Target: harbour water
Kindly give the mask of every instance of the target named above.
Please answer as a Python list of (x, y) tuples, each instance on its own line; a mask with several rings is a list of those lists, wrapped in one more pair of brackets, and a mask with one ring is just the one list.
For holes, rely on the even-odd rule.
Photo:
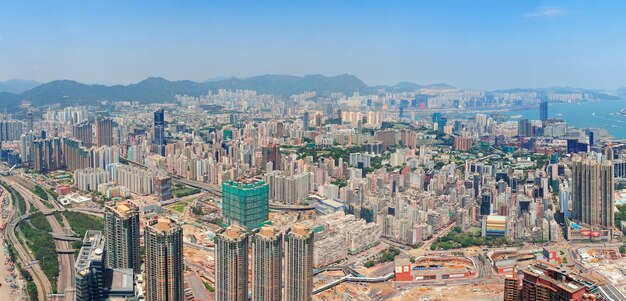
[[(550, 103), (548, 109), (548, 117), (563, 119), (567, 124), (577, 128), (599, 128), (604, 129), (615, 139), (626, 139), (626, 116), (620, 113), (621, 110), (626, 108), (626, 99), (619, 99), (617, 100), (607, 100), (594, 102), (574, 103)], [(539, 106), (535, 107), (508, 111), (500, 111), (492, 109), (480, 110), (474, 110), (462, 112), (457, 111), (451, 112), (442, 112), (445, 115), (467, 118), (472, 117), (479, 113), (488, 115), (497, 112), (509, 115), (513, 121), (522, 118), (526, 118), (530, 120), (539, 120)], [(419, 113), (414, 115), (416, 119), (429, 119), (434, 111)]]
[[(549, 118), (561, 118), (570, 125), (579, 128), (586, 128), (593, 127), (606, 129), (610, 135), (617, 139), (626, 139), (626, 116), (620, 114), (620, 110), (626, 107), (626, 100), (622, 99), (618, 100), (608, 100), (596, 102), (574, 103), (550, 103), (548, 111), (549, 113)], [(539, 120), (539, 107), (524, 110), (508, 112), (510, 116), (520, 115), (524, 118), (535, 120)]]

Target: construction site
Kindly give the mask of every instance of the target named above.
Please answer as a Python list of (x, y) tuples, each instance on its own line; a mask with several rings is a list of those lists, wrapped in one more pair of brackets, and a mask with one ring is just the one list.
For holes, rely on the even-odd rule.
[(606, 280), (607, 284), (611, 284), (621, 291), (626, 293), (626, 259), (623, 254), (619, 253), (618, 249), (614, 247), (598, 247), (590, 248), (586, 247), (577, 250), (577, 254), (582, 258), (582, 264), (586, 267), (602, 276)]
[(528, 263), (533, 260), (537, 258), (537, 254), (530, 252), (521, 252), (515, 249), (509, 249), (511, 250), (491, 251), (486, 254), (493, 263), (494, 270), (499, 274), (511, 274), (516, 266), (524, 265), (524, 263)]

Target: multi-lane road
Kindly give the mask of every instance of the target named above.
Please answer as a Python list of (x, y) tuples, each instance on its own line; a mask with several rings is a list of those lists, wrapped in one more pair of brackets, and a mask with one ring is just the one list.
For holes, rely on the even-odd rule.
[[(74, 300), (75, 287), (74, 264), (74, 255), (70, 253), (66, 254), (58, 253), (60, 272), (57, 282), (57, 295), (47, 300)], [(26, 188), (31, 185), (29, 181), (19, 176), (2, 176), (3, 180), (11, 184), (14, 189), (21, 193), (25, 200), (30, 203), (42, 212), (46, 212), (50, 209), (44, 205), (43, 200)], [(63, 228), (58, 221), (53, 215), (47, 215), (46, 218), (51, 227), (54, 234), (62, 235), (66, 234)], [(55, 240), (55, 245), (57, 250), (65, 250), (72, 249), (71, 245), (68, 241)], [(56, 203), (52, 202), (54, 209), (60, 209)]]
[[(46, 276), (38, 262), (35, 262), (31, 252), (27, 251), (18, 239), (15, 233), (15, 229), (17, 222), (21, 220), (19, 216), (17, 219), (8, 224), (5, 232), (7, 235), (13, 246), (14, 250), (22, 263), (25, 269), (27, 269), (33, 278), (37, 287), (38, 295), (38, 300), (46, 300), (46, 295), (52, 291), (51, 283)], [(13, 216), (17, 209), (15, 205), (7, 220), (12, 220)]]

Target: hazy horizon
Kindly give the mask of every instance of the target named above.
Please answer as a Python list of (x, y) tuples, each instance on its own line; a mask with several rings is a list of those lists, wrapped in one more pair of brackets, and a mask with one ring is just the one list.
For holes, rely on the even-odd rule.
[(101, 3), (62, 1), (44, 3), (26, 1), (0, 4), (0, 81), (18, 78), (43, 82), (66, 79), (92, 84), (131, 84), (152, 76), (173, 80), (205, 81), (211, 78), (231, 75), (242, 78), (266, 74), (304, 75), (309, 74), (335, 75), (351, 73), (369, 85), (393, 85), (405, 81), (421, 84), (447, 83), (456, 87), (486, 90), (514, 88), (538, 88), (565, 86), (605, 90), (613, 90), (626, 86), (626, 44), (622, 38), (626, 32), (626, 3), (613, 1), (600, 4), (583, 1), (482, 1), (478, 2), (448, 1), (427, 2), (395, 1), (386, 3), (361, 1), (280, 2), (276, 1), (208, 3), (200, 2), (171, 3), (142, 1)]

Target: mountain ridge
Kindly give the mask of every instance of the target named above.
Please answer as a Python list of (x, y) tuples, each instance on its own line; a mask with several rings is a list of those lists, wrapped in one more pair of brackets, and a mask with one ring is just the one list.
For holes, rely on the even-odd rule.
[(0, 92), (0, 106), (14, 108), (22, 101), (27, 101), (36, 106), (58, 103), (65, 105), (94, 103), (102, 100), (119, 101), (130, 100), (145, 103), (175, 101), (175, 95), (200, 96), (219, 89), (244, 90), (255, 90), (261, 94), (272, 94), (286, 97), (308, 91), (314, 91), (319, 95), (328, 95), (332, 92), (339, 92), (350, 95), (354, 92), (367, 93), (373, 92), (372, 88), (368, 86), (355, 76), (347, 74), (343, 74), (335, 76), (327, 76), (316, 74), (301, 76), (267, 74), (246, 78), (230, 78), (221, 80), (202, 82), (197, 82), (189, 80), (181, 80), (171, 81), (161, 77), (149, 77), (137, 83), (126, 85), (115, 85), (109, 86), (96, 84), (90, 85), (71, 80), (57, 80), (42, 84), (21, 93)]
[(0, 92), (7, 92), (15, 94), (19, 94), (31, 89), (44, 83), (40, 82), (31, 80), (15, 79), (12, 79), (0, 82)]

